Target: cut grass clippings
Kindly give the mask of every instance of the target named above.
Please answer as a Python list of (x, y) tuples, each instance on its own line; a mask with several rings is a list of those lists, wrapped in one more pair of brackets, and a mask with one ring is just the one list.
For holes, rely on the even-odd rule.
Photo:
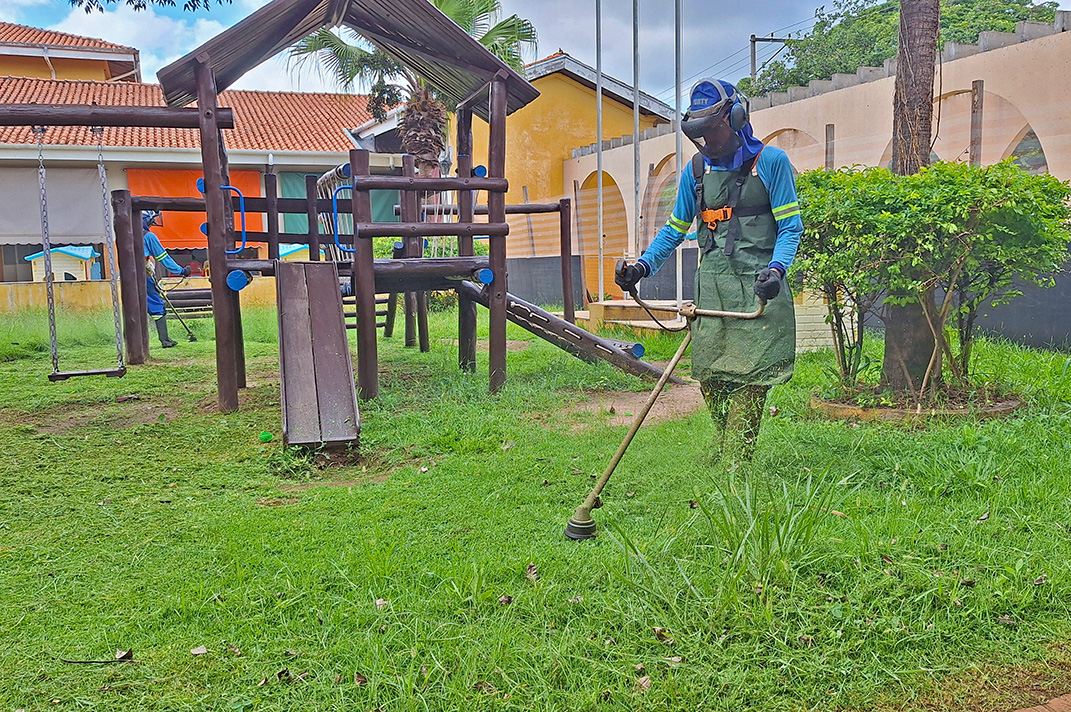
[[(994, 342), (980, 342), (978, 372), (1023, 394), (1029, 404), (1005, 420), (934, 422), (923, 428), (830, 421), (809, 411), (809, 396), (827, 385), (828, 353), (801, 355), (793, 382), (773, 390), (755, 462), (742, 472), (718, 472), (709, 465), (710, 420), (703, 412), (642, 427), (595, 510), (600, 538), (578, 544), (561, 536), (565, 521), (602, 471), (626, 430), (596, 409), (570, 408), (615, 390), (648, 391), (650, 385), (601, 365), (587, 365), (510, 325), (508, 337), (531, 345), (509, 353), (507, 388), (489, 396), (485, 353), (475, 375), (458, 373), (456, 346), (433, 339), (428, 355), (402, 348), (398, 338), (380, 340), (382, 397), (362, 405), (362, 450), (338, 461), (281, 447), (274, 312), (249, 310), (244, 316), (250, 387), (236, 413), (216, 412), (211, 322), (194, 323), (199, 341), (160, 352), (122, 378), (48, 382), (47, 327), (34, 313), (6, 320), (0, 345), (0, 620), (0, 709), (359, 710), (831, 709), (852, 710), (1015, 709), (1070, 689), (1066, 650), (1071, 584), (1071, 380), (1064, 355)], [(60, 334), (65, 368), (99, 367), (110, 359), (107, 315), (70, 318)], [(432, 336), (456, 337), (456, 313), (432, 313)], [(679, 341), (663, 337), (648, 345), (649, 360), (668, 359)], [(137, 663), (73, 665), (66, 660), (107, 660), (130, 650)]]

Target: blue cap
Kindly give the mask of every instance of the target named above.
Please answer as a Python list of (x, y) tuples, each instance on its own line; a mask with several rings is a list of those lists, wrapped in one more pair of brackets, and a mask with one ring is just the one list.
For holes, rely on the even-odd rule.
[(481, 268), (477, 273), (477, 279), (481, 284), (488, 285), (492, 283), (494, 279), (494, 272), (489, 268)]
[[(737, 92), (733, 84), (723, 80), (702, 80), (693, 87), (690, 98), (689, 111), (696, 112), (713, 107), (732, 98)], [(715, 86), (715, 82), (719, 85), (722, 91), (719, 91), (719, 87)]]

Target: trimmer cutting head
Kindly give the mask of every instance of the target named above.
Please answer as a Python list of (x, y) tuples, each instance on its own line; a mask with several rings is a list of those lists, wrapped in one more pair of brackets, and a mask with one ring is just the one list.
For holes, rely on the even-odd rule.
[(585, 522), (578, 522), (570, 517), (565, 528), (564, 535), (568, 538), (575, 540), (591, 539), (596, 537), (596, 524), (592, 519)]

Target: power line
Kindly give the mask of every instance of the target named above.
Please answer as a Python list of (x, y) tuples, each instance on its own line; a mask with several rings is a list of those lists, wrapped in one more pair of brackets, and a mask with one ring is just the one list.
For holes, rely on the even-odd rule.
[[(708, 66), (696, 72), (682, 80), (684, 84), (705, 74), (725, 63), (731, 60), (738, 55), (750, 51), (750, 42), (749, 45), (738, 50)], [(774, 30), (768, 34), (772, 35), (806, 23), (811, 23), (812, 26), (799, 31), (805, 31), (811, 29), (818, 18), (810, 17), (805, 19)], [(664, 95), (674, 90), (674, 87), (672, 85), (653, 95), (657, 97)], [(732, 73), (728, 70), (722, 70), (724, 74)]]

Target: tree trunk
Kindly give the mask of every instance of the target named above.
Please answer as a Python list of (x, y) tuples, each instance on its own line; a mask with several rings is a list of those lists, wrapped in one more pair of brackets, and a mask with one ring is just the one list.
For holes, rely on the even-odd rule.
[[(892, 170), (898, 175), (912, 175), (930, 163), (934, 73), (940, 13), (939, 0), (902, 0), (893, 114), (893, 147)], [(921, 385), (935, 347), (935, 340), (920, 305), (916, 303), (901, 307), (886, 305), (885, 352), (881, 383), (895, 390), (915, 392)], [(936, 382), (940, 376), (940, 357), (930, 378)]]

